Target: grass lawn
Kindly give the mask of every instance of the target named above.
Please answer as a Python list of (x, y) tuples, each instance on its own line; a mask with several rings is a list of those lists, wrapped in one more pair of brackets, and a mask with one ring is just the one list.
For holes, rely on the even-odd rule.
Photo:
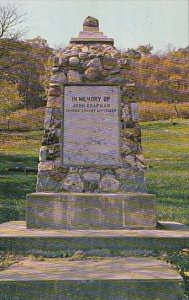
[(35, 131), (31, 132), (0, 132), (0, 223), (5, 222), (11, 220), (25, 220), (25, 204), (26, 194), (35, 191), (36, 179), (36, 173), (13, 172), (7, 171), (8, 168), (23, 167), (37, 168), (38, 160), (38, 154), (41, 142), (42, 131)]
[(189, 225), (189, 120), (176, 120), (176, 125), (173, 125), (170, 121), (148, 122), (142, 123), (142, 142), (144, 153), (148, 167), (146, 174), (147, 180), (148, 192), (156, 194), (158, 202), (158, 220), (168, 220), (181, 222)]
[[(171, 220), (189, 224), (189, 204), (188, 206), (189, 185), (189, 120), (176, 120), (176, 126), (169, 121), (147, 122), (141, 123), (142, 129), (142, 142), (144, 153), (148, 166), (146, 173), (148, 189), (149, 192), (157, 195), (158, 205), (158, 220)], [(25, 219), (25, 204), (26, 194), (35, 191), (36, 177), (36, 173), (13, 172), (7, 171), (8, 168), (17, 167), (26, 167), (37, 168), (38, 158), (38, 154), (41, 143), (42, 131), (33, 131), (31, 132), (0, 132), (0, 223), (12, 220), (21, 220)]]

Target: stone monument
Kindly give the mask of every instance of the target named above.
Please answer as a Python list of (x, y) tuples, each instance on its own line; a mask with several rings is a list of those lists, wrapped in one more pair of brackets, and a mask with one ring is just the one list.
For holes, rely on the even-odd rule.
[(27, 195), (27, 228), (60, 229), (95, 229), (156, 228), (156, 205), (155, 196), (147, 193), (144, 170), (144, 161), (141, 143), (141, 132), (139, 122), (137, 100), (134, 93), (135, 83), (126, 77), (130, 62), (126, 52), (117, 50), (114, 46), (114, 40), (105, 36), (99, 29), (99, 23), (97, 19), (88, 16), (83, 23), (83, 29), (76, 38), (72, 38), (69, 45), (55, 57), (48, 97), (44, 126), (44, 134), (40, 151), (40, 160), (38, 168), (37, 188), (35, 193)]

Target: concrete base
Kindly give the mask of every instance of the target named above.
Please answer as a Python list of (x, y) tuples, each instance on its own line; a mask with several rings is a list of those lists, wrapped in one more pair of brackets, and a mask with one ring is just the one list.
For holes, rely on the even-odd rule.
[(81, 300), (97, 299), (105, 300), (112, 299), (123, 300), (172, 300), (185, 299), (184, 292), (184, 287), (182, 278), (176, 271), (171, 269), (165, 262), (151, 258), (136, 258), (132, 257), (123, 259), (119, 258), (113, 259), (111, 258), (79, 261), (70, 261), (63, 259), (38, 262), (27, 259), (0, 272), (0, 288), (1, 292), (0, 299), (37, 300), (35, 299), (56, 300), (60, 299)]
[[(45, 261), (34, 261), (27, 258), (20, 262), (0, 272), (0, 300), (11, 300), (15, 299), (20, 300), (34, 300), (38, 299), (53, 300), (99, 300), (107, 300), (111, 299), (122, 300), (180, 300), (186, 299), (184, 293), (184, 284), (180, 275), (164, 262), (150, 257), (133, 257), (133, 255), (145, 255), (154, 254), (154, 251), (170, 251), (179, 250), (189, 247), (189, 227), (178, 223), (170, 222), (160, 222), (162, 230), (115, 230), (50, 230), (26, 229), (26, 223), (22, 221), (13, 221), (6, 223), (0, 224), (0, 249), (21, 253), (56, 256), (63, 253), (81, 250), (92, 257), (86, 260), (70, 261), (67, 259), (45, 259)], [(98, 256), (120, 256), (125, 256), (125, 258), (118, 257), (104, 258), (98, 258)]]
[(108, 194), (80, 193), (49, 193), (39, 192), (27, 195), (27, 228), (56, 229), (98, 229), (96, 230), (106, 229), (143, 228), (150, 229), (155, 229), (157, 224), (156, 215), (156, 200), (154, 195), (143, 193)]
[(74, 252), (80, 250), (82, 250), (90, 255), (98, 256), (99, 255), (122, 255), (130, 256), (135, 254), (138, 255), (145, 255), (154, 254), (154, 252), (173, 251), (179, 251), (185, 248), (189, 248), (189, 228), (188, 226), (173, 222), (160, 222), (162, 230), (126, 230), (73, 230), (50, 230), (28, 229), (27, 230), (25, 221), (14, 221), (0, 224), (0, 250), (8, 250), (21, 253), (53, 253), (60, 254), (67, 252)]

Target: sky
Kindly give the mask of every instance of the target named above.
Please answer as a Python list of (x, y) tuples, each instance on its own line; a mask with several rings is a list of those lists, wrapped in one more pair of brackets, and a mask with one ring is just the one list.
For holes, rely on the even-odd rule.
[(82, 29), (83, 20), (89, 15), (99, 19), (100, 26), (100, 30), (110, 38), (114, 38), (115, 46), (119, 49), (137, 48), (140, 45), (152, 44), (154, 48), (154, 52), (161, 52), (166, 51), (168, 45), (171, 45), (177, 49), (181, 47), (186, 47), (189, 43), (189, 0), (9, 0), (0, 0), (0, 4), (13, 3), (19, 7), (20, 11), (26, 11), (27, 15), (27, 19), (24, 24), (27, 29), (26, 38), (32, 38), (40, 36), (48, 41), (49, 46), (54, 47), (63, 47), (69, 44), (70, 38), (77, 36)]

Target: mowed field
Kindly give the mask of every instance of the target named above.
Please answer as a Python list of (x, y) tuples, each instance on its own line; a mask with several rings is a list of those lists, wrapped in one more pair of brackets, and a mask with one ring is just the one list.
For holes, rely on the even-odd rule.
[(156, 194), (158, 205), (158, 220), (168, 220), (181, 222), (185, 224), (189, 224), (189, 120), (178, 119), (173, 122), (168, 121), (150, 122), (142, 123), (142, 127), (143, 149), (148, 168), (146, 172), (148, 192)]
[[(168, 121), (146, 122), (141, 123), (142, 131), (142, 143), (147, 166), (146, 172), (147, 184), (149, 193), (156, 194), (158, 203), (158, 219), (175, 221), (189, 224), (189, 120), (185, 119), (178, 119), (174, 121)], [(7, 169), (19, 168), (23, 169), (28, 168), (36, 169), (38, 162), (38, 154), (41, 143), (42, 131), (28, 131), (26, 132), (0, 132), (0, 223), (12, 220), (25, 220), (25, 214), (26, 194), (35, 191), (36, 179), (36, 172), (12, 171)]]

